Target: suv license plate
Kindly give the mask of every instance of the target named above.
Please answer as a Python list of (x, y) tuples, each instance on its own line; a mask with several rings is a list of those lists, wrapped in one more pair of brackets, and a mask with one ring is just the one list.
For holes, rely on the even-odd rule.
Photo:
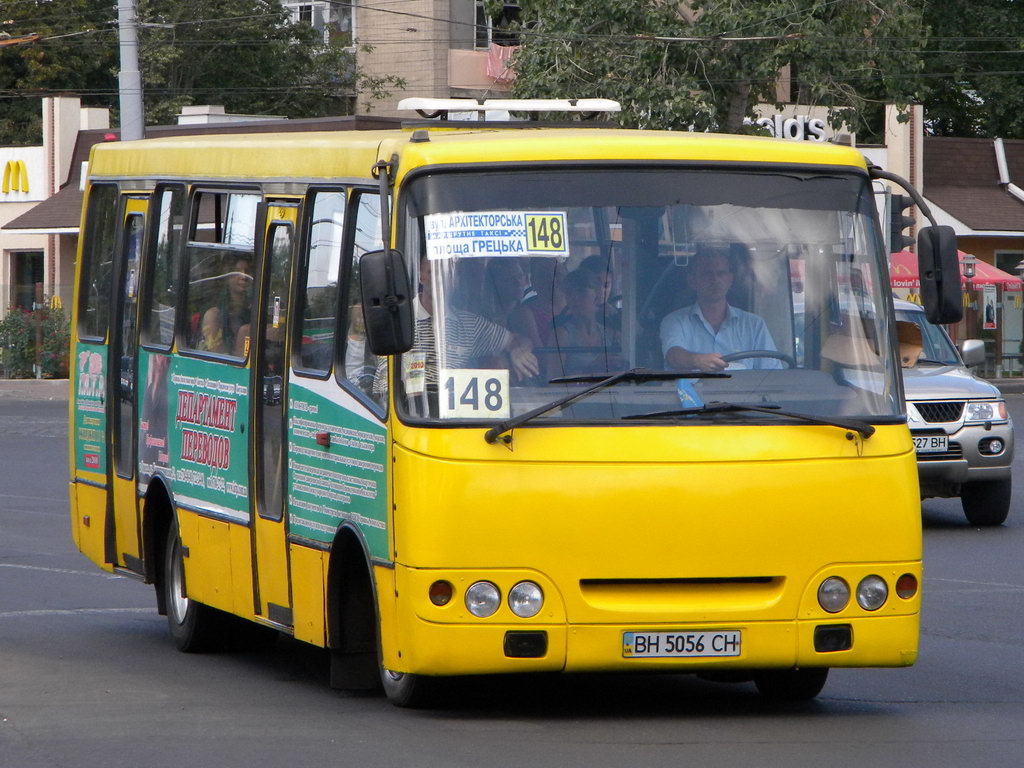
[(945, 435), (927, 435), (923, 436), (913, 436), (916, 453), (925, 453), (946, 452), (948, 449), (948, 437)]
[(702, 631), (624, 632), (622, 653), (625, 658), (674, 658), (739, 656), (741, 649), (741, 630), (720, 630), (718, 631)]

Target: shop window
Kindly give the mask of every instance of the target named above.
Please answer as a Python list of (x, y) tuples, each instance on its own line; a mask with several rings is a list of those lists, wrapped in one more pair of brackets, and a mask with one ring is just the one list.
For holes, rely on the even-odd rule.
[(44, 255), (42, 251), (27, 251), (12, 253), (12, 284), (11, 307), (28, 311), (33, 309), (36, 293), (36, 285), (44, 281)]

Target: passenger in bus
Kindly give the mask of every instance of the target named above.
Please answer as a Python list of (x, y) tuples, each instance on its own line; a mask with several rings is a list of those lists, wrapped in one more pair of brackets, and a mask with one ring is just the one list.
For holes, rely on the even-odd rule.
[(530, 259), (530, 284), (524, 296), (523, 305), (533, 317), (533, 324), (537, 331), (539, 346), (546, 347), (553, 345), (555, 339), (554, 320), (565, 307), (565, 298), (562, 287), (565, 271), (559, 259), (548, 257), (536, 257)]
[(602, 324), (621, 332), (621, 311), (618, 305), (618, 301), (621, 297), (614, 296), (614, 283), (612, 267), (612, 261), (609, 257), (597, 254), (586, 257), (578, 267), (591, 271), (598, 277), (601, 287), (599, 302), (599, 319)]
[[(415, 306), (415, 332), (413, 348), (404, 356), (406, 366), (418, 358), (422, 362), (424, 383), (437, 386), (439, 376), (439, 367), (452, 369), (477, 367), (497, 355), (504, 357), (510, 367), (513, 381), (522, 381), (538, 375), (540, 369), (529, 340), (478, 314), (449, 305), (445, 307), (434, 307), (432, 264), (425, 257), (420, 263), (418, 300)], [(433, 312), (442, 310), (445, 322), (444, 347), (439, 349), (435, 341)], [(374, 395), (386, 391), (386, 358), (380, 358), (373, 386)]]
[(222, 307), (225, 339), (230, 340), (231, 350), (236, 356), (244, 356), (248, 347), (249, 324), (251, 320), (251, 311), (253, 290), (252, 261), (248, 256), (237, 257), (228, 273), (227, 290)]
[(496, 323), (504, 326), (513, 332), (528, 339), (534, 348), (542, 344), (534, 315), (524, 304), (530, 284), (526, 260), (518, 257), (491, 258), (487, 266), (485, 277), (485, 288), (490, 300), (486, 317)]
[[(661, 322), (660, 335), (666, 366), (671, 369), (721, 372), (731, 365), (722, 356), (745, 351), (777, 349), (764, 320), (759, 316), (730, 305), (727, 296), (735, 277), (735, 268), (729, 253), (725, 249), (703, 246), (698, 249), (689, 266), (687, 281), (695, 296), (694, 303), (671, 312)], [(758, 357), (736, 362), (734, 366), (759, 369), (782, 368), (780, 361), (774, 358)]]
[(357, 302), (350, 305), (348, 313), (348, 327), (346, 335), (344, 357), (344, 375), (346, 379), (353, 383), (362, 391), (369, 394), (373, 383), (376, 369), (377, 358), (370, 353), (366, 343), (365, 325), (362, 304)]
[(229, 352), (228, 346), (225, 340), (222, 309), (215, 306), (207, 309), (203, 314), (200, 325), (200, 337), (196, 345), (197, 350), (221, 354)]
[(603, 324), (604, 291), (601, 277), (594, 271), (580, 267), (566, 275), (562, 287), (566, 297), (566, 306), (554, 321), (557, 344), (562, 353), (562, 374), (597, 372), (611, 370), (618, 367), (619, 332)]

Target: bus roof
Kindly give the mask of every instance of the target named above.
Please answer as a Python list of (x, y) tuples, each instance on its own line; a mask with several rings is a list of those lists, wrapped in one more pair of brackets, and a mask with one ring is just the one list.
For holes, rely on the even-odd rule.
[(311, 132), (183, 136), (96, 145), (91, 156), (90, 176), (119, 178), (272, 179), (367, 178), (374, 162), (399, 154), (399, 175), (422, 166), (506, 162), (661, 161), (776, 163), (785, 165), (842, 166), (865, 170), (865, 157), (854, 148), (823, 143), (706, 133), (582, 128), (490, 128), (480, 124), (464, 128), (455, 123), (445, 123), (429, 128), (419, 126), (402, 130)]

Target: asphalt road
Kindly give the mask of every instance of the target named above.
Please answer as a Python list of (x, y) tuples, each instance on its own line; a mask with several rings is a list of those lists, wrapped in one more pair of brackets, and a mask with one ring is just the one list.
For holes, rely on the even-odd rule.
[[(924, 611), (920, 661), (908, 670), (834, 670), (822, 695), (813, 703), (782, 708), (763, 702), (750, 684), (714, 685), (691, 677), (589, 676), (475, 681), (456, 688), (457, 703), (439, 711), (399, 711), (378, 696), (347, 697), (327, 687), (327, 660), (322, 652), (291, 640), (262, 652), (186, 656), (173, 650), (149, 586), (99, 572), (74, 549), (68, 527), (66, 405), (63, 393), (41, 389), (16, 391), (0, 388), (0, 768), (48, 766), (374, 766), (743, 766), (1019, 766), (1024, 760), (1024, 611), (1020, 611), (1024, 586), (1024, 482), (1020, 482), (1008, 524), (992, 531), (968, 527), (955, 500), (924, 503), (925, 545)], [(1024, 394), (1007, 398), (1018, 425), (1024, 426)]]

